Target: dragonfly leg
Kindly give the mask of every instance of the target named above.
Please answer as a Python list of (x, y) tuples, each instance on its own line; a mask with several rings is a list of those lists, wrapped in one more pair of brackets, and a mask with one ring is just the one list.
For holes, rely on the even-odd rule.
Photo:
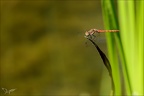
[(92, 39), (92, 36), (90, 35), (86, 35), (83, 37), (90, 39)]
[[(91, 37), (93, 37), (94, 40), (96, 37), (94, 34), (91, 35)], [(92, 38), (91, 39), (92, 39)]]

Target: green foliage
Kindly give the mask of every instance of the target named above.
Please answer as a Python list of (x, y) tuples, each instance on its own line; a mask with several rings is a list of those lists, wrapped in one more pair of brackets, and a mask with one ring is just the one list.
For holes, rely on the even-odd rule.
[[(107, 29), (118, 29), (121, 31), (118, 33), (107, 33), (107, 39), (110, 62), (112, 67), (112, 72), (115, 85), (115, 94), (118, 95), (123, 95), (121, 94), (130, 95), (143, 95), (143, 63), (144, 65), (143, 58), (143, 40), (144, 42), (143, 35), (144, 37), (143, 31), (144, 33), (143, 26), (143, 19), (144, 15), (143, 14), (144, 10), (143, 5), (144, 2), (142, 0), (136, 1), (132, 0), (128, 1), (123, 1), (125, 0), (115, 2), (112, 0), (102, 0), (103, 15), (104, 19), (105, 27)], [(116, 8), (116, 2), (118, 6), (118, 10), (116, 12)], [(118, 17), (116, 13), (118, 11)], [(120, 71), (120, 67), (122, 68)], [(116, 44), (117, 46), (117, 47), (115, 46)]]

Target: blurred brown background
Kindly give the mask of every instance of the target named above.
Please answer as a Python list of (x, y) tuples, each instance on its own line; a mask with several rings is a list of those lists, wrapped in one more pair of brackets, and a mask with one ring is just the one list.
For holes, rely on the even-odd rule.
[[(58, 1), (48, 0), (1, 0), (1, 25), (0, 40), (1, 38), (0, 47), (1, 54), (0, 61), (0, 67), (1, 69), (0, 76), (1, 95), (4, 95), (4, 90), (1, 88), (12, 89), (17, 89), (10, 95), (17, 96), (23, 96), (21, 95), (30, 96), (53, 96), (81, 96), (104, 95), (109, 95), (110, 91), (110, 82), (108, 74), (106, 69), (98, 53), (93, 46), (84, 36), (85, 31), (89, 30), (92, 28), (103, 29), (103, 23), (101, 5), (100, 0), (87, 0), (83, 1), (79, 0), (74, 0), (68, 1), (62, 0)], [(106, 42), (105, 39), (104, 34), (100, 34), (96, 40), (97, 43), (102, 50), (107, 54)]]

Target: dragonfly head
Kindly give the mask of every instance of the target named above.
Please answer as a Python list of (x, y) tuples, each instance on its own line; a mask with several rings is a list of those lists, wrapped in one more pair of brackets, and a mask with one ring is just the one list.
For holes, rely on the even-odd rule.
[(87, 38), (91, 35), (90, 34), (87, 30), (85, 33), (85, 37)]

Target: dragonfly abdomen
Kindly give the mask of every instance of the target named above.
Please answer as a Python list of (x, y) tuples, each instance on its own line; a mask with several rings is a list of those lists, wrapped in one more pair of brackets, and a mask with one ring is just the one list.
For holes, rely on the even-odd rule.
[(97, 32), (118, 32), (120, 30), (97, 30)]

